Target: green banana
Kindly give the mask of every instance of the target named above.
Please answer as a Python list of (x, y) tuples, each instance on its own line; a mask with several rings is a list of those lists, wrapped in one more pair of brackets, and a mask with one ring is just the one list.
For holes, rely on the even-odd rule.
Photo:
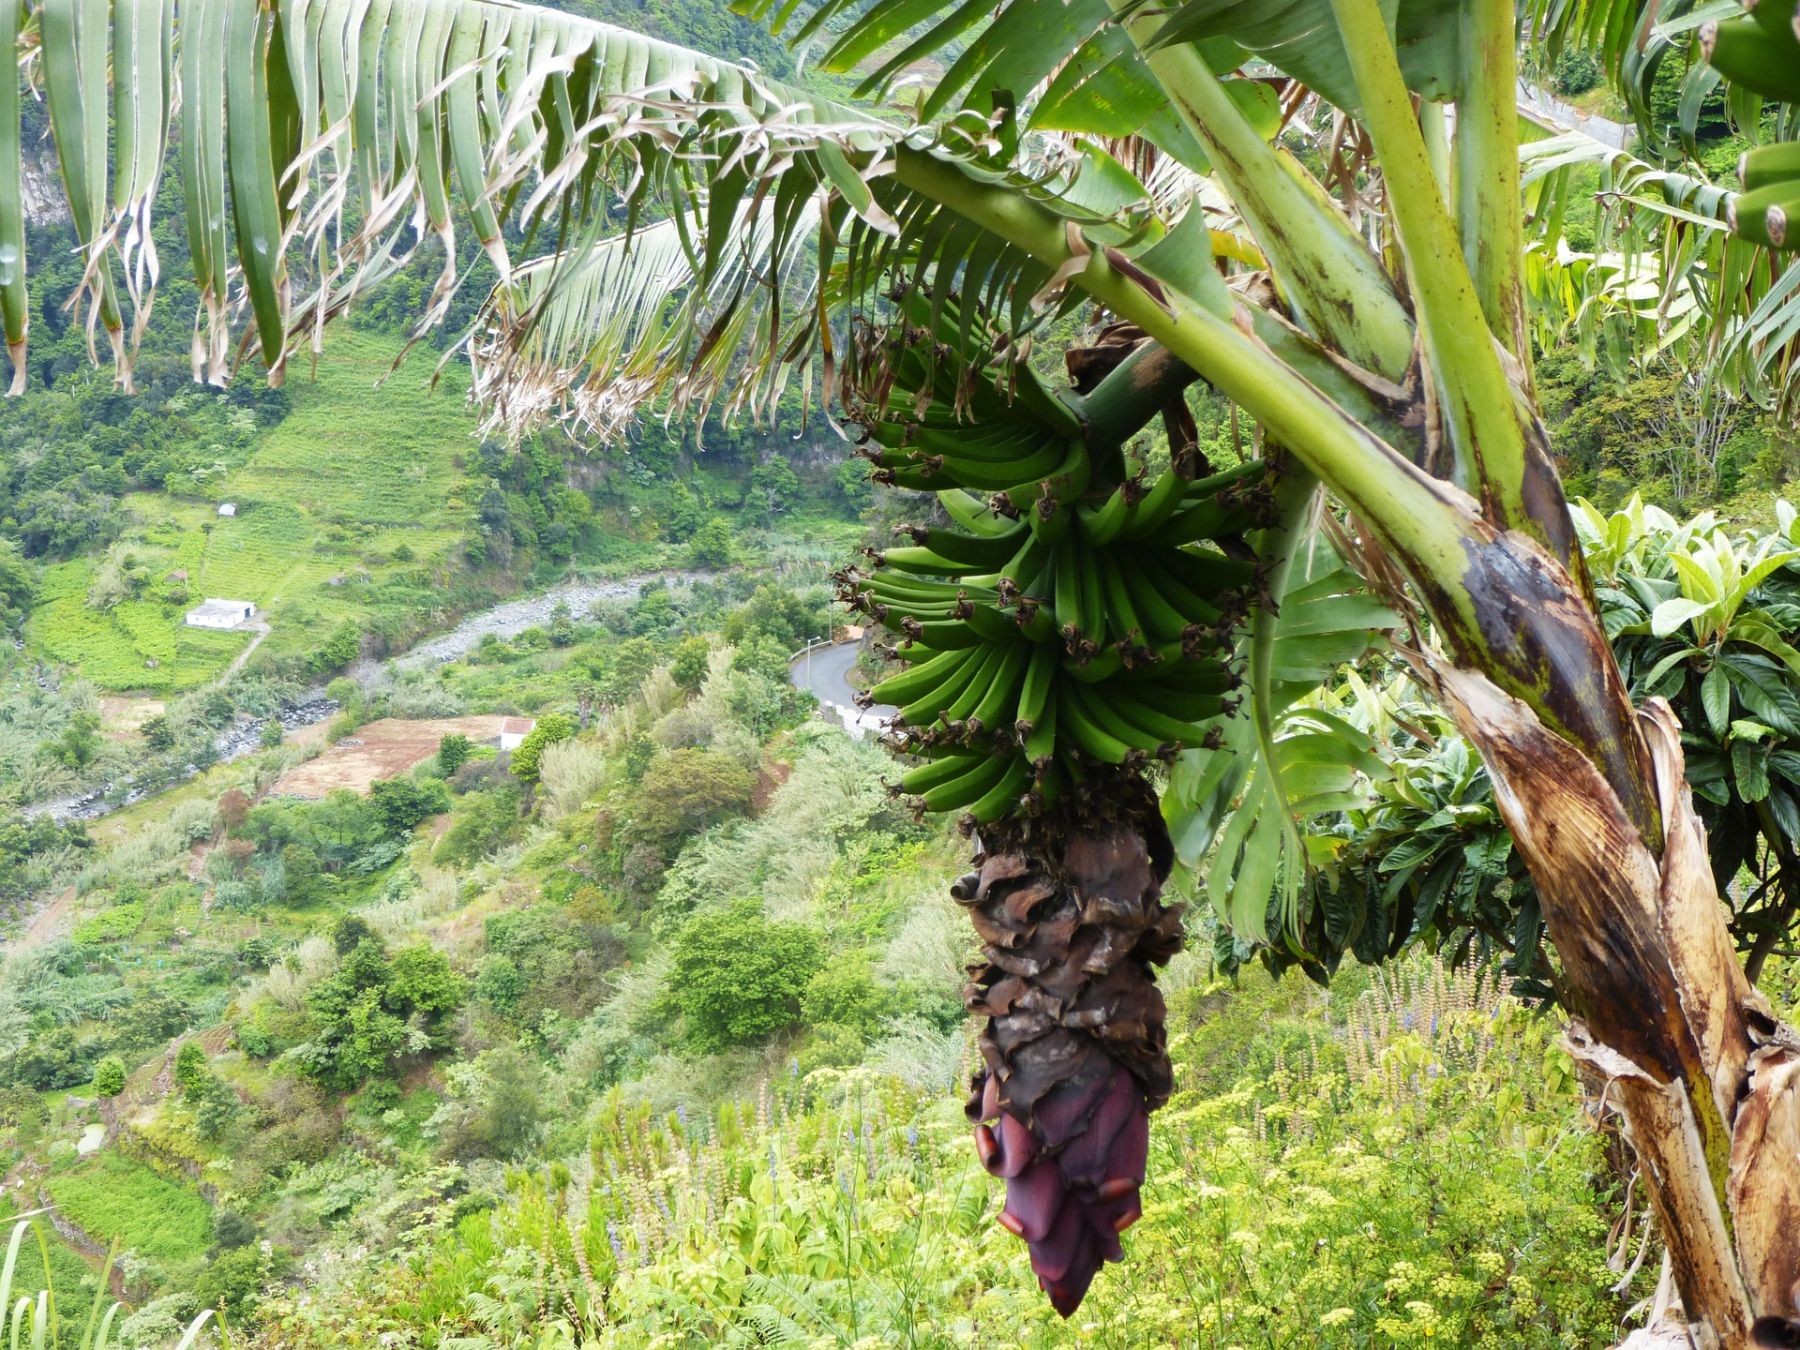
[(1130, 686), (1129, 699), (1183, 722), (1200, 722), (1220, 715), (1236, 704), (1217, 693), (1196, 692), (1166, 683), (1143, 683)]
[(1775, 184), (1738, 195), (1727, 206), (1728, 223), (1738, 236), (1751, 242), (1773, 249), (1800, 247), (1800, 179)]
[(1015, 729), (1023, 725), (1027, 731), (1018, 733), (1023, 736), (1040, 720), (1047, 705), (1055, 682), (1056, 669), (1059, 663), (1056, 648), (1050, 644), (1034, 644), (1019, 693)]
[(1017, 368), (1017, 378), (1015, 387), (1016, 403), (1042, 419), (1057, 436), (1067, 439), (1080, 438), (1086, 431), (1080, 419), (1053, 391), (1046, 389), (1029, 367), (1022, 365)]
[(1709, 23), (1699, 29), (1702, 58), (1732, 83), (1771, 100), (1800, 103), (1800, 37), (1790, 28), (1785, 32), (1778, 26), (1763, 24), (1749, 14), (1720, 22)]
[(1084, 443), (1078, 439), (1066, 443), (1066, 450), (1059, 462), (1047, 472), (1033, 476), (1029, 481), (1000, 486), (1014, 506), (1021, 511), (1028, 509), (1041, 495), (1047, 495), (1066, 505), (1086, 490), (1092, 471), (1092, 464)]
[(1058, 641), (1060, 630), (1049, 607), (1043, 600), (1031, 595), (1021, 602), (1017, 611), (1019, 629), (1028, 640), (1035, 644), (1047, 644)]
[(1204, 732), (1187, 717), (1173, 714), (1159, 706), (1142, 701), (1116, 689), (1109, 689), (1105, 697), (1106, 705), (1122, 719), (1163, 742), (1184, 746), (1193, 746), (1198, 744)]
[(1119, 644), (1109, 644), (1085, 659), (1066, 660), (1061, 665), (1076, 680), (1084, 684), (1095, 684), (1107, 680), (1120, 673), (1124, 666), (1124, 652)]
[(951, 428), (922, 424), (914, 424), (912, 446), (927, 453), (944, 455), (947, 463), (958, 462), (991, 466), (1009, 467), (1020, 460), (1056, 447), (1056, 442), (1039, 426), (1020, 427), (1007, 425), (997, 428), (984, 428), (972, 424)]
[(1217, 587), (1208, 587), (1204, 592), (1196, 590), (1177, 577), (1164, 565), (1163, 556), (1166, 551), (1147, 547), (1131, 551), (1131, 560), (1143, 574), (1147, 584), (1153, 588), (1190, 623), (1215, 623), (1224, 613), (1208, 596), (1218, 597), (1220, 593)]
[(921, 620), (908, 616), (901, 620), (900, 627), (914, 642), (945, 651), (972, 647), (985, 640), (969, 623), (961, 620)]
[(1738, 173), (1744, 192), (1752, 192), (1781, 183), (1800, 179), (1800, 140), (1767, 144), (1747, 151), (1739, 158)]
[(977, 760), (987, 757), (965, 751), (944, 754), (906, 771), (901, 777), (898, 786), (903, 794), (918, 795), (930, 789), (942, 786), (972, 768)]
[(1077, 550), (1072, 547), (1059, 547), (1055, 553), (1053, 603), (1057, 625), (1066, 637), (1080, 636), (1088, 632), (1083, 606), (1083, 589), (1079, 575)]
[(1185, 492), (1190, 483), (1171, 467), (1164, 470), (1129, 512), (1117, 535), (1118, 540), (1135, 540), (1143, 538), (1161, 528), (1182, 503)]
[(1055, 496), (1040, 493), (1033, 503), (1022, 512), (1033, 533), (1044, 542), (1052, 544), (1059, 542), (1067, 536), (1075, 513), (1069, 506), (1057, 500)]
[(987, 562), (964, 562), (947, 558), (933, 548), (915, 545), (883, 550), (875, 555), (875, 566), (921, 575), (952, 576), (975, 575), (992, 570), (992, 564)]
[(1145, 635), (1151, 642), (1164, 643), (1177, 640), (1191, 624), (1197, 621), (1177, 608), (1141, 565), (1136, 550), (1118, 549), (1113, 552), (1113, 561), (1121, 577), (1124, 588), (1145, 625)]
[(1134, 489), (1127, 483), (1120, 483), (1098, 507), (1084, 504), (1076, 509), (1084, 537), (1095, 547), (1103, 547), (1109, 544), (1118, 536), (1130, 517)]
[(1075, 748), (1087, 755), (1104, 763), (1118, 765), (1124, 762), (1135, 747), (1113, 735), (1094, 720), (1077, 694), (1077, 686), (1063, 681), (1058, 689), (1058, 714), (1059, 730)]
[(1257, 565), (1253, 562), (1232, 559), (1219, 552), (1194, 548), (1172, 548), (1157, 551), (1151, 555), (1164, 571), (1197, 595), (1203, 597), (1247, 588), (1256, 581)]
[(1014, 810), (1019, 804), (1021, 794), (1030, 782), (1031, 770), (1022, 759), (1015, 756), (1009, 760), (1001, 778), (969, 806), (968, 813), (978, 825), (988, 824)]
[(985, 754), (970, 757), (978, 760), (966, 772), (921, 795), (927, 810), (935, 813), (959, 809), (980, 798), (998, 782), (1005, 773), (1008, 760)]
[(908, 703), (928, 693), (968, 662), (972, 654), (969, 649), (946, 651), (876, 683), (869, 691), (875, 702), (895, 706)]
[(979, 646), (965, 649), (966, 660), (945, 678), (925, 692), (899, 705), (899, 720), (906, 726), (921, 727), (930, 725), (945, 708), (977, 686), (982, 668), (992, 653), (990, 648)]
[(989, 643), (981, 647), (980, 665), (965, 688), (939, 710), (940, 720), (947, 726), (964, 722), (988, 694), (1008, 652)]
[(1017, 622), (1011, 617), (990, 606), (979, 605), (973, 607), (964, 623), (978, 640), (1007, 646), (1024, 645), (1024, 637)]
[(1122, 575), (1111, 550), (1092, 555), (1090, 565), (1100, 574), (1105, 593), (1107, 628), (1110, 636), (1116, 639), (1129, 641), (1135, 636), (1140, 642), (1147, 632), (1125, 588)]
[(968, 719), (968, 734), (972, 737), (1002, 724), (1008, 707), (1016, 704), (1015, 696), (1030, 659), (1032, 648), (1029, 644), (1016, 644), (1005, 653), (986, 694), (971, 712)]
[[(965, 487), (1007, 493), (1014, 506), (1022, 511), (1037, 493), (1037, 482), (1061, 471), (1068, 458), (1065, 448), (1056, 441), (1047, 441), (1031, 452), (996, 462), (986, 462), (962, 456), (938, 455), (932, 457), (941, 461), (941, 471)], [(1022, 484), (1029, 484), (1029, 491), (1022, 500), (1019, 495)]]
[(946, 512), (955, 523), (975, 534), (993, 537), (1008, 535), (1017, 522), (1014, 518), (998, 514), (983, 500), (960, 488), (939, 490), (937, 497)]
[(910, 537), (914, 545), (926, 549), (961, 565), (980, 565), (990, 570), (1003, 564), (1017, 553), (1021, 544), (1030, 541), (1031, 534), (1024, 521), (1015, 521), (1006, 532), (994, 534), (972, 534), (926, 526), (905, 525), (896, 527), (896, 532)]
[(1052, 679), (1040, 714), (1032, 721), (1029, 729), (1023, 736), (1021, 747), (1028, 761), (1036, 768), (1052, 762), (1057, 746), (1058, 716), (1059, 699), (1055, 696), (1055, 681)]

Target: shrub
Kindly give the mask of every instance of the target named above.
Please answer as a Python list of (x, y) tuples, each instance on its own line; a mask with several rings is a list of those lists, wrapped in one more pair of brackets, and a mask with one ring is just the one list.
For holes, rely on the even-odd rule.
[(425, 820), (450, 809), (449, 792), (441, 781), (397, 778), (377, 782), (372, 785), (369, 796), (370, 807), (384, 831), (390, 835), (405, 835)]
[(654, 759), (644, 771), (631, 828), (636, 837), (670, 855), (685, 836), (748, 810), (755, 789), (756, 777), (740, 763), (723, 755), (700, 749), (677, 749)]
[(125, 1088), (127, 1077), (123, 1061), (116, 1055), (103, 1058), (95, 1066), (92, 1089), (96, 1097), (107, 1098), (115, 1097)]
[(694, 1052), (710, 1053), (757, 1042), (795, 1023), (800, 1014), (802, 993), (825, 960), (819, 940), (811, 929), (798, 924), (769, 921), (753, 899), (691, 918), (677, 936), (667, 987), (667, 999), (682, 1018), (684, 1035)]
[(511, 773), (525, 783), (536, 783), (540, 775), (540, 761), (544, 747), (575, 736), (576, 725), (573, 719), (563, 713), (551, 713), (542, 717), (513, 752), (510, 763)]
[(1584, 51), (1565, 50), (1556, 61), (1552, 75), (1552, 85), (1557, 92), (1566, 96), (1577, 96), (1593, 89), (1599, 84), (1602, 72), (1599, 64), (1593, 56)]

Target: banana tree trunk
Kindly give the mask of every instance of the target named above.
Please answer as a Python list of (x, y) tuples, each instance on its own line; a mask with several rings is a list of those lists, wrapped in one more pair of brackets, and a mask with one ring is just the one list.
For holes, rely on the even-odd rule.
[[(1687, 1324), (1649, 1330), (1686, 1339), (1701, 1349), (1800, 1345), (1800, 1041), (1746, 979), (1734, 953), (1686, 780), (1678, 722), (1664, 700), (1632, 710), (1607, 644), (1573, 576), (1539, 546), (1514, 536), (1470, 565), (1469, 590), (1498, 606), (1486, 615), (1498, 648), (1427, 658), (1428, 675), (1489, 768), (1498, 804), (1538, 887), (1575, 1020), (1567, 1044), (1579, 1062), (1602, 1080), (1626, 1123), (1668, 1249)], [(1517, 676), (1519, 651), (1529, 649), (1560, 731), (1489, 675)], [(1537, 585), (1520, 587), (1516, 568), (1500, 588), (1485, 559), (1524, 560)], [(1641, 764), (1640, 781), (1619, 784), (1596, 765)], [(1608, 754), (1570, 739), (1571, 725), (1608, 744)], [(1653, 811), (1660, 851), (1645, 842), (1644, 808)]]
[(1140, 776), (1131, 773), (1107, 784), (1108, 791), (1077, 794), (1085, 804), (1058, 818), (1005, 825), (983, 838), (974, 870), (953, 885), (952, 896), (967, 909), (985, 949), (964, 996), (970, 1012), (985, 1019), (979, 1043), (983, 1066), (972, 1082), (967, 1108), (983, 1165), (1006, 1182), (1007, 1200), (999, 1222), (1029, 1244), (1034, 1271), (1056, 1310), (1066, 1318), (1078, 1307), (1101, 1264), (1121, 1259), (1120, 1234), (1140, 1217), (1151, 1114), (1172, 1092), (1162, 997), (1151, 972), (1182, 946), (1180, 907), (1163, 906), (1159, 895), (1174, 855), (1153, 794)]

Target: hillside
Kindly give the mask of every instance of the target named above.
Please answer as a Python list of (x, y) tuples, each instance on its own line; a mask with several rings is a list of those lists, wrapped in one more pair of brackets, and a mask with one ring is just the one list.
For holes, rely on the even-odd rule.
[[(127, 523), (104, 557), (80, 556), (45, 567), (36, 604), (24, 628), (28, 651), (76, 668), (106, 690), (181, 693), (216, 679), (256, 636), (252, 631), (213, 632), (183, 626), (182, 612), (205, 596), (249, 599), (272, 630), (266, 641), (269, 656), (306, 651), (316, 643), (319, 625), (367, 627), (373, 610), (404, 591), (421, 598), (452, 559), (472, 507), (455, 495), (473, 450), (474, 417), (466, 402), (466, 370), (453, 366), (437, 389), (427, 387), (428, 368), (416, 362), (382, 382), (402, 344), (394, 340), (346, 330), (313, 379), (297, 378), (288, 389), (290, 412), (251, 440), (240, 462), (206, 478), (202, 495), (139, 489), (121, 498)], [(113, 558), (140, 580), (135, 593), (106, 606), (95, 604), (95, 574)], [(235, 504), (235, 517), (219, 517), (218, 503)]]

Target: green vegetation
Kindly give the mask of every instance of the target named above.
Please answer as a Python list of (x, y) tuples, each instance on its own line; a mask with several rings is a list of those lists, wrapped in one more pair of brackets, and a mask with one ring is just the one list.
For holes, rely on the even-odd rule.
[(117, 1239), (122, 1246), (165, 1268), (187, 1263), (204, 1252), (211, 1239), (211, 1215), (206, 1202), (191, 1189), (173, 1183), (141, 1164), (111, 1152), (50, 1174), (44, 1187), (61, 1212), (81, 1229), (105, 1244)]

